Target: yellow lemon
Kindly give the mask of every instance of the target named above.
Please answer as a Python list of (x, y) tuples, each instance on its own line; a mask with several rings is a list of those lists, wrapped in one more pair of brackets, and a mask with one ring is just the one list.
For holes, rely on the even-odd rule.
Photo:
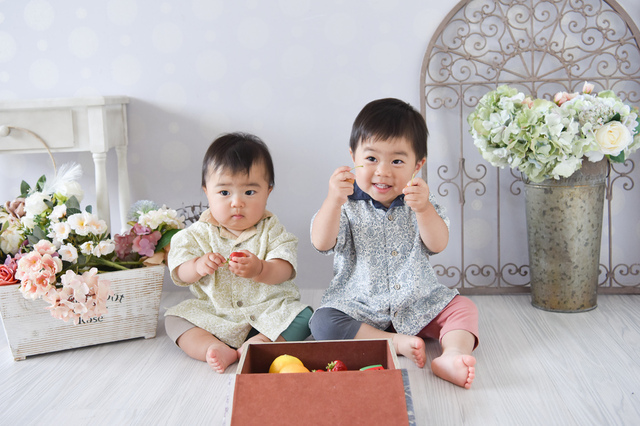
[(282, 368), (287, 365), (291, 364), (295, 364), (303, 367), (303, 363), (297, 358), (293, 356), (284, 354), (277, 357), (272, 363), (269, 370), (269, 373), (279, 373)]
[(288, 364), (284, 366), (280, 369), (279, 373), (308, 373), (309, 371), (307, 368), (302, 365), (301, 365), (293, 363), (292, 364)]

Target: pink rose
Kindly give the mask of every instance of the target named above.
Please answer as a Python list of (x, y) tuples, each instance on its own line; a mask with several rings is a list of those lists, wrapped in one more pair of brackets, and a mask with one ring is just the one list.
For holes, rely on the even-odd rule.
[(15, 270), (7, 265), (0, 265), (0, 285), (10, 285), (20, 283), (15, 277)]
[(593, 89), (594, 89), (594, 85), (590, 83), (586, 82), (585, 82), (583, 86), (583, 93), (588, 94), (592, 93)]
[(573, 99), (579, 95), (576, 93), (558, 92), (554, 97), (554, 102), (559, 106), (568, 101)]

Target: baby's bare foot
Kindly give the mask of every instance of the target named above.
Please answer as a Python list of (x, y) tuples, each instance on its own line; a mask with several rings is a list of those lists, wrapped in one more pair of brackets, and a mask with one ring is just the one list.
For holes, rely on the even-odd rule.
[(475, 369), (476, 359), (470, 355), (455, 353), (450, 354), (443, 354), (439, 357), (434, 359), (431, 364), (432, 371), (437, 376), (443, 379), (451, 382), (459, 386), (469, 389), (475, 377)]
[(420, 368), (424, 367), (426, 360), (425, 344), (423, 339), (419, 337), (400, 334), (393, 335), (393, 341), (396, 352), (412, 360)]
[(206, 360), (207, 362), (213, 370), (219, 373), (223, 373), (227, 367), (238, 360), (238, 352), (220, 341), (209, 346), (206, 355)]

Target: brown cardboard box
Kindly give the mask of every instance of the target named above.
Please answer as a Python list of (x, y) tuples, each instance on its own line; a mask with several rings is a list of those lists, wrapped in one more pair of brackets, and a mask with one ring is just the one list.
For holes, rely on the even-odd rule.
[[(240, 360), (235, 384), (231, 422), (231, 426), (258, 425), (371, 425), (375, 424), (394, 425), (409, 425), (408, 401), (405, 395), (405, 383), (390, 339), (366, 340), (283, 342), (250, 344)], [(281, 354), (296, 356), (310, 369), (324, 369), (329, 362), (340, 358), (347, 366), (350, 371), (338, 372), (275, 374), (267, 373), (272, 361)], [(381, 363), (386, 370), (358, 371), (362, 367)]]

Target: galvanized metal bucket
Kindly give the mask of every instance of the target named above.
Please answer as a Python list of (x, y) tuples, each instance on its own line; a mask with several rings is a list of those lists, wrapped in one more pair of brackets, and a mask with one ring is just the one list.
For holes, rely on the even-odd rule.
[(546, 180), (540, 183), (533, 183), (524, 178), (525, 185), (526, 215), (531, 284), (532, 305), (543, 310), (562, 312), (581, 312), (594, 309), (597, 305), (597, 295), (605, 188), (609, 162), (605, 159), (595, 164), (583, 158), (582, 168), (568, 178)]

